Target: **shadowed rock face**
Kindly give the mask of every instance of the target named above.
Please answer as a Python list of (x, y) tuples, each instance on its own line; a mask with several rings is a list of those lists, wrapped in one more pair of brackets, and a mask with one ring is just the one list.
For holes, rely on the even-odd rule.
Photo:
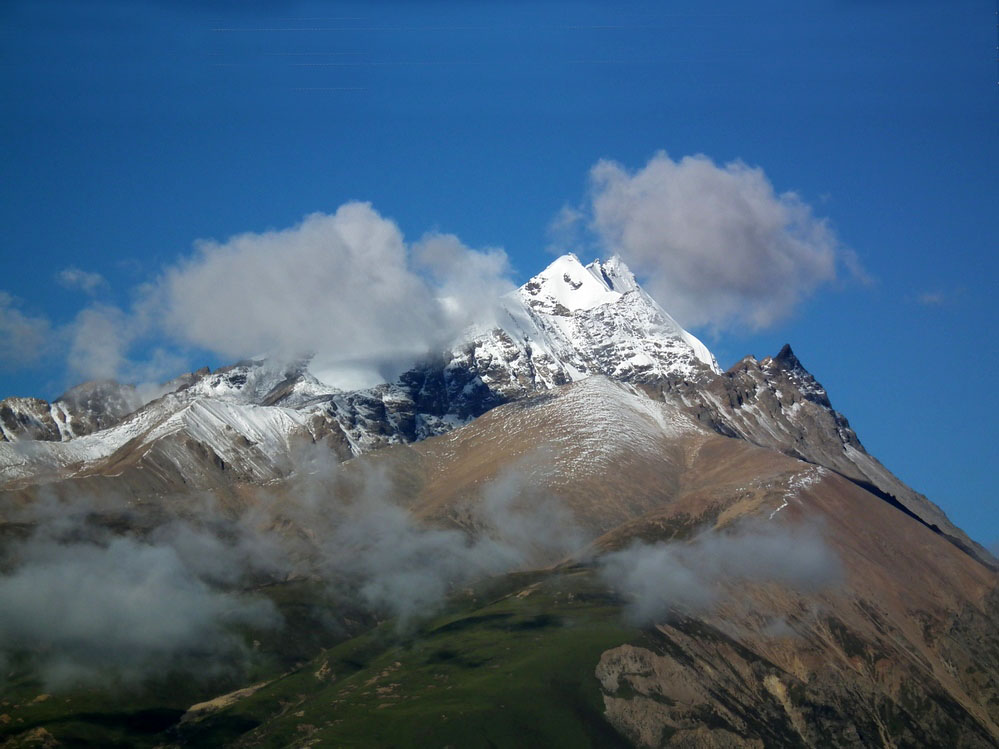
[(795, 356), (789, 345), (785, 345), (776, 357), (767, 357), (760, 361), (747, 356), (722, 375), (696, 383), (673, 381), (661, 383), (655, 392), (664, 399), (679, 398), (698, 420), (719, 433), (739, 438), (836, 471), (885, 501), (892, 503), (948, 538), (960, 548), (986, 564), (995, 565), (993, 556), (950, 522), (938, 506), (903, 483), (866, 451), (846, 418), (832, 407), (827, 392)]

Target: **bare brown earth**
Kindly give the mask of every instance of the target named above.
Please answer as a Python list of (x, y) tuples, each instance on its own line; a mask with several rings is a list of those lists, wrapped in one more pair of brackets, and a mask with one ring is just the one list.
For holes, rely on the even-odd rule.
[[(746, 517), (769, 518), (782, 523), (816, 522), (844, 568), (843, 581), (818, 593), (803, 593), (765, 584), (742, 588), (709, 613), (657, 623), (652, 648), (624, 647), (605, 652), (594, 672), (604, 689), (607, 717), (626, 735), (641, 746), (912, 745), (994, 746), (999, 740), (999, 642), (994, 631), (999, 601), (996, 573), (927, 526), (844, 477), (780, 453), (695, 427), (674, 433), (615, 435), (638, 416), (629, 412), (630, 396), (615, 397), (611, 389), (591, 394), (620, 419), (604, 419), (605, 440), (580, 439), (575, 407), (582, 398), (569, 392), (550, 398), (530, 399), (493, 410), (462, 430), (397, 451), (419, 454), (426, 478), (411, 500), (414, 511), (431, 522), (463, 524), (462, 503), (519, 460), (523, 474), (561, 498), (602, 549), (619, 548), (635, 540), (682, 538), (705, 526), (720, 531)], [(767, 734), (766, 723), (785, 726), (787, 734)], [(820, 475), (815, 483), (795, 489), (802, 477)], [(568, 388), (597, 390), (593, 381)]]

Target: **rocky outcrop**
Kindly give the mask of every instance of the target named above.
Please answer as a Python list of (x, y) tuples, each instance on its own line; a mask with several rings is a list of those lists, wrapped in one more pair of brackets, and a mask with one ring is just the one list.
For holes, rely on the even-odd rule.
[[(765, 642), (756, 637), (736, 637), (701, 619), (683, 618), (659, 625), (648, 634), (646, 647), (626, 645), (604, 652), (594, 672), (601, 685), (607, 719), (638, 747), (899, 746), (994, 746), (999, 728), (981, 708), (989, 698), (979, 691), (972, 696), (929, 671), (946, 663), (931, 651), (920, 664), (913, 663), (909, 648), (920, 648), (902, 637), (890, 642), (870, 624), (847, 624), (830, 614), (795, 635)], [(962, 648), (966, 655), (972, 640), (964, 640)]]

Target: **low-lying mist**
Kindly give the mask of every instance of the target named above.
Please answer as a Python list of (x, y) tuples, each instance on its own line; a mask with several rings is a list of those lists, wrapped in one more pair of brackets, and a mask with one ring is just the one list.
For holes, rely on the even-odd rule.
[[(0, 682), (30, 667), (51, 691), (95, 683), (135, 684), (177, 672), (204, 676), (239, 675), (253, 660), (248, 633), (281, 630), (286, 623), (268, 593), (274, 583), (305, 580), (323, 590), (333, 622), (344, 612), (361, 610), (378, 619), (393, 619), (400, 633), (439, 611), (453, 592), (485, 578), (517, 570), (543, 568), (570, 558), (581, 560), (592, 554), (591, 540), (557, 497), (543, 488), (548, 454), (541, 450), (511, 466), (432, 523), (414, 514), (392, 473), (361, 462), (338, 465), (328, 452), (315, 447), (297, 455), (293, 476), (280, 484), (225, 498), (206, 493), (156, 498), (48, 492), (26, 507), (2, 508), (7, 540), (0, 546)], [(816, 528), (747, 523), (728, 533), (706, 532), (685, 543), (637, 545), (596, 558), (596, 570), (607, 586), (625, 597), (627, 621), (640, 627), (676, 611), (698, 612), (710, 608), (733, 581), (770, 582), (809, 590), (836, 581), (841, 566)]]
[(488, 576), (551, 564), (585, 545), (587, 540), (555, 498), (527, 486), (523, 463), (510, 467), (464, 503), (461, 526), (443, 527), (426, 524), (398, 502), (396, 486), (384, 472), (363, 467), (344, 468), (318, 448), (297, 455), (295, 474), (280, 486), (260, 489), (238, 508), (205, 493), (149, 501), (125, 496), (75, 494), (67, 499), (50, 492), (31, 505), (6, 513), (12, 525), (30, 530), (0, 546), (0, 684), (15, 662), (29, 661), (50, 691), (112, 678), (127, 685), (165, 674), (170, 669), (210, 675), (242, 669), (250, 655), (244, 643), (245, 631), (281, 628), (282, 616), (266, 594), (265, 585), (301, 578), (320, 583), (335, 601), (366, 609), (376, 617), (394, 618), (400, 631), (437, 612), (455, 589)]
[(625, 597), (625, 616), (631, 623), (642, 626), (675, 614), (697, 614), (708, 610), (742, 586), (758, 583), (775, 583), (797, 591), (810, 592), (838, 583), (843, 575), (840, 560), (823, 538), (820, 527), (814, 524), (785, 525), (769, 521), (749, 520), (723, 531), (704, 530), (685, 543), (635, 543), (624, 549), (603, 555), (598, 561), (599, 575), (609, 587)]

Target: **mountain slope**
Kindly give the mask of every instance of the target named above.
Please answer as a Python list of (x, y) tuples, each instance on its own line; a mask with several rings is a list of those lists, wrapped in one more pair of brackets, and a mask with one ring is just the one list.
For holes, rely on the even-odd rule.
[[(509, 725), (537, 726), (539, 704), (559, 723), (572, 703), (579, 706), (573, 729), (544, 739), (553, 745), (606, 745), (598, 726), (579, 717), (593, 710), (594, 688), (600, 713), (630, 743), (640, 746), (745, 746), (994, 745), (999, 739), (999, 642), (990, 633), (999, 609), (996, 574), (922, 524), (835, 472), (704, 428), (678, 405), (650, 400), (638, 388), (596, 376), (502, 406), (450, 434), (365, 456), (390, 475), (407, 478), (392, 485), (398, 500), (430, 526), (461, 528), (473, 537), (490, 531), (475, 511), (497, 483), (515, 481), (517, 495), (533, 503), (554, 494), (589, 540), (567, 558), (548, 557), (552, 567), (510, 580), (510, 592), (471, 600), (401, 643), (384, 633), (324, 653), (285, 680), (263, 688), (250, 703), (229, 708), (223, 715), (251, 715), (261, 723), (241, 739), (240, 746), (259, 746), (302, 731), (318, 742), (337, 744), (371, 737), (408, 744), (440, 739), (476, 746), (516, 746)], [(695, 568), (662, 568), (660, 575), (690, 575), (715, 589), (708, 602), (674, 584), (667, 607), (643, 624), (628, 620), (634, 594), (626, 589), (608, 597), (602, 563), (590, 561), (592, 550), (664, 549), (664, 540), (695, 550), (705, 537), (736, 548), (748, 538), (754, 555), (736, 557), (738, 567), (711, 573), (718, 556), (694, 556)], [(783, 583), (752, 573), (773, 538), (788, 565), (801, 565), (808, 545), (829, 549), (839, 569), (821, 584)], [(510, 711), (497, 724), (484, 718), (499, 705)], [(325, 665), (338, 679), (316, 680)], [(546, 685), (542, 696), (520, 680)], [(738, 569), (748, 570), (743, 577), (725, 577)], [(565, 522), (551, 533), (570, 533)]]
[[(702, 426), (680, 404), (654, 401), (638, 387), (595, 376), (507, 404), (446, 435), (372, 452), (346, 464), (353, 476), (382, 476), (379, 486), (430, 528), (460, 529), (472, 539), (490, 533), (489, 516), (478, 511), (498, 485), (534, 506), (551, 496), (571, 515), (542, 530), (576, 544), (572, 551), (535, 559), (541, 567), (504, 576), (488, 585), (458, 589), (447, 611), (400, 635), (393, 621), (337, 645), (246, 694), (193, 710), (168, 738), (177, 745), (282, 746), (302, 740), (325, 744), (519, 746), (528, 736), (552, 746), (812, 746), (929, 745), (992, 746), (999, 740), (999, 642), (992, 631), (999, 608), (996, 574), (917, 521), (835, 472)], [(697, 549), (707, 543), (712, 551), (658, 571), (667, 581), (689, 576), (713, 592), (707, 599), (671, 582), (667, 605), (644, 621), (634, 620), (635, 591), (613, 587), (604, 559), (613, 552)], [(810, 546), (830, 551), (828, 575), (815, 585), (780, 577), (780, 562), (800, 567)], [(304, 527), (285, 526), (284, 534), (330, 533), (316, 517)], [(270, 488), (290, 500), (302, 490), (294, 478)], [(766, 574), (755, 573), (762, 557), (779, 566)], [(744, 549), (726, 567), (723, 548)]]
[(661, 397), (678, 397), (698, 419), (720, 433), (740, 438), (831, 469), (850, 479), (876, 496), (922, 522), (980, 561), (993, 566), (996, 562), (992, 555), (950, 522), (943, 511), (929, 500), (906, 485), (866, 451), (845, 417), (833, 409), (825, 390), (795, 356), (788, 344), (776, 356), (757, 361), (752, 357), (746, 357), (720, 376), (697, 386), (683, 382), (665, 384), (660, 390)]
[[(748, 357), (722, 373), (710, 353), (648, 297), (619, 260), (585, 266), (567, 255), (500, 302), (494, 319), (386, 385), (344, 392), (313, 377), (306, 362), (250, 361), (178, 377), (143, 403), (130, 387), (97, 383), (74, 390), (54, 402), (7, 399), (0, 455), (0, 584), (21, 584), (20, 571), (84, 585), (143, 573), (135, 560), (164, 559), (170, 573), (143, 582), (133, 599), (155, 608), (150, 586), (175, 580), (201, 603), (221, 597), (223, 612), (277, 609), (283, 625), (229, 619), (221, 629), (244, 646), (226, 652), (226, 670), (210, 666), (219, 653), (197, 643), (170, 655), (206, 664), (200, 678), (160, 665), (151, 685), (128, 693), (92, 686), (50, 701), (28, 665), (48, 659), (59, 647), (30, 637), (58, 616), (39, 616), (18, 630), (14, 605), (0, 611), (0, 630), (25, 639), (22, 651), (0, 642), (0, 660), (14, 681), (2, 696), (0, 739), (15, 747), (41, 741), (157, 746), (416, 745), (518, 746), (530, 740), (553, 746), (993, 746), (999, 743), (999, 583), (992, 557), (874, 459), (789, 347), (761, 361)], [(81, 564), (124, 549), (137, 555), (80, 578)], [(70, 651), (93, 652), (83, 629), (71, 631)], [(37, 583), (2, 589), (13, 594), (47, 589)]]

